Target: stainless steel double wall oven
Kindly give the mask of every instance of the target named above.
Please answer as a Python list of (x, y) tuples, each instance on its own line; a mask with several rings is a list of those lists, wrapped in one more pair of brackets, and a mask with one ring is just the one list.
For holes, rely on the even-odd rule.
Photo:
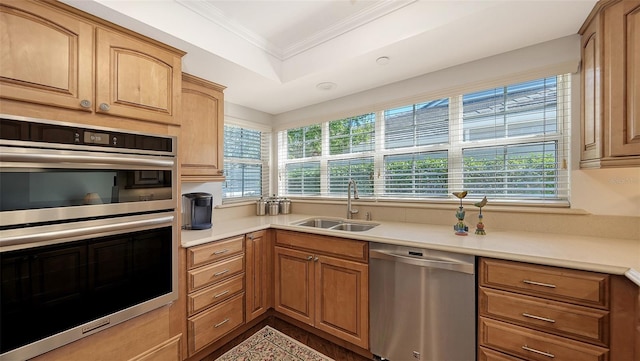
[(177, 221), (177, 146), (175, 137), (136, 133), (120, 130), (0, 115), (0, 252), (1, 268), (0, 355), (3, 360), (24, 360), (58, 347), (174, 301), (177, 297), (177, 243), (179, 227)]

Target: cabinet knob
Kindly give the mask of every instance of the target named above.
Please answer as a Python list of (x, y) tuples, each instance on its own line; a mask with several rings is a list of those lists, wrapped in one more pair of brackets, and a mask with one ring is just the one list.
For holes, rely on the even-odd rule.
[(313, 258), (312, 254), (311, 256), (310, 254), (307, 258), (307, 260), (311, 261)]
[(253, 234), (249, 234), (248, 236), (249, 240), (253, 240), (254, 239), (254, 235)]
[(105, 103), (101, 103), (99, 106), (99, 109), (102, 111), (109, 111), (110, 109), (110, 108), (109, 104)]
[(81, 101), (80, 104), (81, 107), (87, 109), (85, 108), (90, 108), (92, 104), (91, 101), (85, 99)]
[(314, 259), (314, 262), (317, 262), (319, 259), (319, 257), (315, 256), (317, 257), (314, 257), (313, 261)]

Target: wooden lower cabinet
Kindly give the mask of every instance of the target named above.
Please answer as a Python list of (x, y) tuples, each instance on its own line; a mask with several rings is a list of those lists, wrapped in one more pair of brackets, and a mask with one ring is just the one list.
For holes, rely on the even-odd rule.
[(209, 345), (213, 343), (241, 325), (245, 323), (244, 309), (245, 297), (244, 248), (244, 236), (239, 236), (192, 247), (187, 250), (187, 335), (188, 355), (192, 356)]
[[(180, 346), (181, 334), (170, 334), (170, 323), (169, 306), (164, 306), (117, 325), (30, 359), (32, 361), (91, 361), (134, 360), (167, 360), (176, 361), (180, 360), (179, 355), (172, 352), (180, 352)], [(157, 352), (159, 357), (151, 356)]]
[(574, 361), (602, 361), (609, 360), (609, 353), (608, 349), (530, 329), (487, 318), (480, 317), (479, 324), (479, 341), (481, 345), (527, 360), (541, 360)]
[(243, 310), (244, 300), (244, 292), (218, 305), (196, 315), (188, 319), (189, 345), (190, 352), (196, 352), (244, 323), (244, 314)]
[(616, 276), (599, 273), (488, 258), (480, 258), (478, 272), (478, 360), (534, 360), (577, 361), (629, 361), (638, 359), (640, 350), (636, 350), (636, 340), (640, 335), (640, 323), (638, 319), (638, 302), (640, 295), (637, 286), (623, 276)]
[(265, 313), (268, 309), (272, 307), (272, 294), (273, 284), (271, 275), (272, 273), (272, 253), (273, 246), (270, 239), (271, 231), (259, 231), (245, 235), (245, 252), (246, 294), (245, 305), (246, 321), (248, 322)]
[(493, 350), (485, 347), (479, 347), (478, 357), (478, 361), (522, 361), (522, 359), (513, 357)]
[[(274, 253), (274, 278), (275, 284), (274, 307), (276, 311), (312, 326), (364, 349), (368, 349), (369, 328), (368, 259), (364, 252), (360, 251), (363, 258), (359, 261), (337, 257), (341, 253), (341, 248), (322, 249), (337, 238), (332, 237), (316, 236), (293, 232), (279, 231), (276, 237), (276, 245)], [(353, 250), (367, 249), (367, 242), (345, 241), (345, 257), (353, 257)], [(310, 238), (316, 238), (317, 249), (311, 248)], [(331, 256), (326, 254), (331, 251)]]
[(182, 359), (181, 352), (181, 342), (182, 334), (180, 334), (133, 358), (128, 361), (179, 361)]

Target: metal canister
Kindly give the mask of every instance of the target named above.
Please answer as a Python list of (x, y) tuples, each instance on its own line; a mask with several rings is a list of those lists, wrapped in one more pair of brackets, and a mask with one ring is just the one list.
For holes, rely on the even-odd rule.
[(278, 215), (279, 213), (279, 203), (276, 199), (269, 201), (267, 206), (269, 215)]
[(286, 198), (282, 198), (279, 203), (280, 207), (280, 213), (283, 214), (290, 214), (291, 212), (291, 200), (290, 200)]
[(256, 215), (261, 216), (265, 215), (267, 210), (267, 201), (261, 197), (260, 199), (256, 201)]

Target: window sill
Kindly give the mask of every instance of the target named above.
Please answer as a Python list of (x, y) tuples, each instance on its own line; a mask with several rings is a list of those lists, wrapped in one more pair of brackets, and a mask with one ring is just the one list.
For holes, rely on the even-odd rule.
[[(498, 200), (492, 201), (490, 198), (487, 206), (482, 208), (492, 212), (515, 213), (537, 213), (552, 214), (575, 215), (588, 215), (590, 213), (582, 209), (571, 208), (567, 202), (546, 203), (533, 203), (528, 204), (520, 203), (519, 204)], [(401, 200), (360, 199), (351, 201), (353, 205), (404, 208), (445, 210), (451, 210), (452, 206), (459, 205), (459, 201), (453, 199), (431, 200), (427, 201), (415, 200)], [(313, 198), (297, 197), (287, 196), (294, 202), (312, 204), (339, 205), (345, 205), (346, 198)], [(478, 209), (472, 205), (478, 200), (470, 200), (462, 203), (468, 209)]]

